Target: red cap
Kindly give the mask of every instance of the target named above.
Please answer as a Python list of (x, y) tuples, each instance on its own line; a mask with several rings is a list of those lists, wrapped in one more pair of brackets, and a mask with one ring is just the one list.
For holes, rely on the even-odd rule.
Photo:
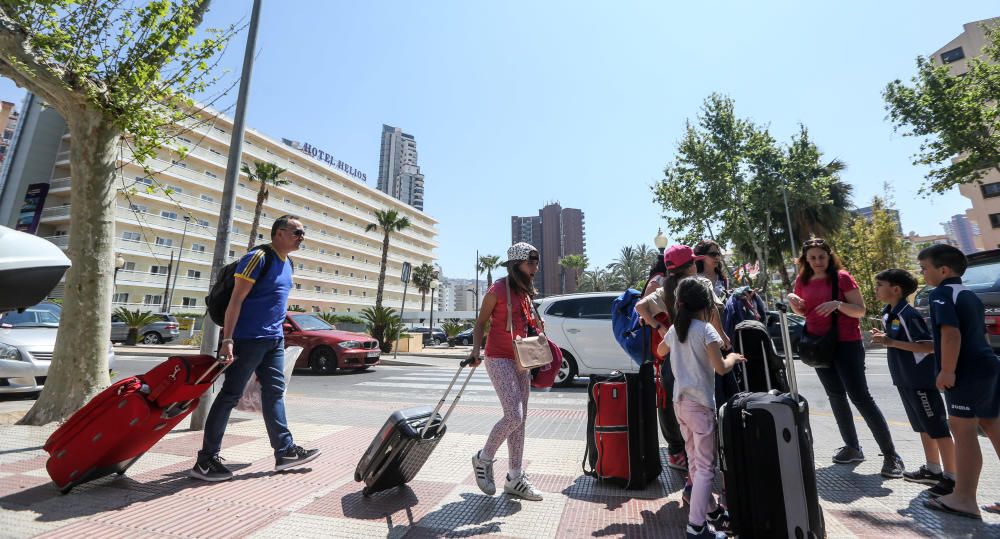
[(667, 269), (679, 267), (693, 261), (701, 260), (706, 257), (702, 255), (694, 255), (692, 248), (685, 245), (673, 245), (664, 252), (664, 262)]

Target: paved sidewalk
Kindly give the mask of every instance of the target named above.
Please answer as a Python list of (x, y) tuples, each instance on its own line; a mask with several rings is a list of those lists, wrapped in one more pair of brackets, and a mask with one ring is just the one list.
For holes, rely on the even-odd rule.
[[(46, 476), (42, 444), (56, 426), (36, 427), (0, 425), (0, 537), (445, 537), (489, 535), (504, 537), (682, 537), (687, 514), (680, 501), (681, 476), (666, 470), (655, 484), (642, 491), (626, 491), (597, 484), (579, 471), (584, 445), (581, 435), (569, 440), (554, 426), (586, 423), (584, 410), (532, 408), (524, 465), (546, 496), (543, 502), (516, 501), (503, 496), (486, 497), (477, 490), (469, 461), (474, 451), (481, 447), (498, 411), (494, 407), (472, 404), (457, 407), (451, 429), (413, 483), (365, 499), (353, 479), (355, 465), (387, 414), (402, 403), (307, 398), (293, 393), (288, 396), (289, 417), (300, 420), (290, 426), (299, 444), (323, 449), (323, 454), (307, 468), (276, 474), (262, 420), (253, 414), (234, 413), (222, 454), (237, 474), (235, 480), (211, 485), (186, 478), (202, 434), (185, 430), (171, 432), (122, 477), (106, 477), (61, 496)], [(811, 417), (816, 437), (819, 491), (830, 537), (1000, 537), (1000, 516), (984, 514), (984, 523), (934, 513), (922, 507), (924, 486), (878, 477), (880, 461), (871, 437), (862, 438), (870, 460), (854, 467), (829, 465), (829, 455), (839, 444), (833, 419), (826, 411), (814, 410)], [(1000, 501), (1000, 465), (989, 443), (982, 444), (986, 464), (980, 488), (981, 502)], [(918, 465), (921, 452), (917, 436), (899, 431), (897, 445), (909, 464)], [(0, 402), (0, 412), (12, 417), (29, 408), (32, 400)], [(495, 473), (500, 479), (506, 471), (506, 452), (502, 445)]]

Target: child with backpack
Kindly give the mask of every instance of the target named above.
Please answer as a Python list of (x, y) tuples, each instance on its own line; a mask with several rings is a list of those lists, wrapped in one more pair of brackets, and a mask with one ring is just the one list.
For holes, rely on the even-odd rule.
[(934, 352), (932, 336), (921, 314), (908, 303), (906, 298), (917, 290), (918, 282), (908, 271), (893, 268), (885, 270), (876, 275), (876, 298), (886, 304), (882, 312), (883, 330), (871, 329), (873, 342), (886, 346), (891, 378), (899, 393), (911, 427), (920, 435), (926, 461), (918, 470), (903, 473), (904, 480), (933, 486), (927, 493), (933, 497), (950, 494), (954, 488), (955, 448), (948, 425), (944, 401), (935, 384), (939, 369)]
[(722, 357), (723, 338), (710, 322), (715, 311), (715, 304), (711, 290), (698, 278), (686, 277), (676, 286), (675, 317), (658, 348), (660, 355), (671, 354), (670, 366), (674, 377), (673, 400), (675, 412), (686, 444), (689, 472), (692, 484), (686, 533), (688, 538), (724, 539), (727, 534), (716, 529), (728, 527), (729, 514), (716, 500), (711, 492), (715, 474), (716, 450), (716, 425), (715, 374), (728, 374), (736, 364), (746, 360), (742, 355), (732, 353)]

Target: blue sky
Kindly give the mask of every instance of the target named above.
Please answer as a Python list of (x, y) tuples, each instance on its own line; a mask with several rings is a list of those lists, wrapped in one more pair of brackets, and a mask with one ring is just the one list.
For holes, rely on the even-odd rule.
[[(926, 199), (916, 194), (926, 172), (910, 163), (918, 142), (895, 133), (887, 120), (881, 93), (888, 81), (913, 76), (915, 56), (929, 54), (959, 34), (964, 23), (1000, 15), (996, 2), (670, 2), (511, 1), (507, 2), (265, 1), (247, 124), (272, 136), (308, 141), (367, 173), (369, 185), (376, 185), (381, 124), (397, 125), (415, 136), (426, 185), (426, 211), (440, 221), (437, 254), (447, 276), (471, 277), (475, 251), (503, 255), (509, 243), (510, 215), (534, 215), (548, 201), (585, 211), (587, 252), (593, 266), (608, 264), (625, 244), (650, 243), (663, 219), (648, 190), (672, 159), (686, 119), (695, 117), (704, 98), (715, 91), (734, 98), (738, 114), (768, 126), (779, 141), (787, 141), (803, 122), (826, 156), (847, 162), (846, 180), (855, 186), (855, 203), (862, 207), (890, 181), (906, 232), (941, 233), (940, 223), (971, 206), (957, 191)], [(207, 24), (218, 25), (249, 16), (250, 1), (217, 0)], [(240, 34), (223, 63), (238, 71), (246, 36)], [(19, 91), (6, 79), (0, 85), (0, 99), (20, 99)], [(234, 103), (235, 93), (221, 101)]]

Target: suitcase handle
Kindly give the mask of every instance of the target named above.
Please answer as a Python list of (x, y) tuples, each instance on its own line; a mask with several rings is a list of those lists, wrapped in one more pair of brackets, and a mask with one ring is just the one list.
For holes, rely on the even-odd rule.
[(789, 390), (793, 399), (798, 403), (798, 390), (794, 364), (794, 359), (791, 344), (787, 315), (788, 307), (787, 303), (777, 302), (776, 307), (779, 313), (779, 318), (782, 335), (782, 340), (785, 358)]
[[(470, 357), (461, 362), (458, 370), (455, 374), (444, 393), (426, 422), (420, 434), (420, 438), (424, 439), (429, 428), (434, 419), (443, 406), (454, 385), (458, 379), (463, 369), (473, 361)], [(470, 381), (477, 367), (474, 365), (472, 369), (466, 377), (458, 392), (448, 408), (438, 427), (439, 432), (444, 426), (462, 395), (467, 385)]]
[[(232, 362), (226, 363), (217, 358), (216, 362), (202, 373), (195, 382), (195, 385), (200, 385), (216, 368), (220, 369), (212, 376), (211, 383), (214, 383), (228, 367)], [(172, 418), (186, 410), (197, 398), (179, 403), (173, 403), (162, 411), (162, 418), (167, 419)]]

